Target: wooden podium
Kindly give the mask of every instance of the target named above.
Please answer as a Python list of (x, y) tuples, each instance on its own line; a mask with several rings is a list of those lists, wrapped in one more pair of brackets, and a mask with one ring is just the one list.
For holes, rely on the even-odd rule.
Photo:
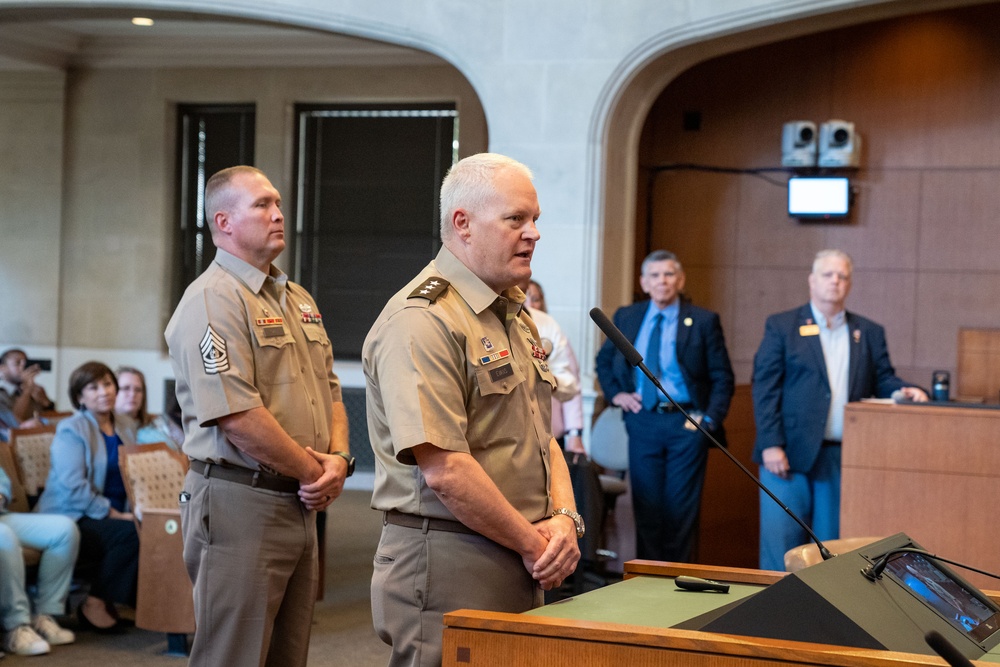
[[(827, 665), (850, 667), (919, 667), (945, 664), (936, 656), (842, 647), (822, 644), (729, 635), (672, 628), (676, 624), (759, 591), (784, 577), (784, 573), (737, 568), (637, 561), (625, 563), (625, 581), (521, 614), (463, 610), (444, 615), (443, 667), (512, 665), (544, 665), (548, 667), (655, 667), (777, 667)], [(674, 577), (684, 574), (731, 583), (730, 594), (680, 592), (673, 584)], [(1000, 661), (1000, 656), (990, 652), (983, 659), (992, 662)]]
[[(997, 547), (997, 509), (1000, 505), (1000, 409), (907, 404), (901, 405), (860, 402), (846, 406), (842, 458), (841, 536), (907, 534), (931, 553), (1000, 574), (1000, 551)], [(998, 589), (998, 581), (960, 568), (957, 572), (981, 589)]]

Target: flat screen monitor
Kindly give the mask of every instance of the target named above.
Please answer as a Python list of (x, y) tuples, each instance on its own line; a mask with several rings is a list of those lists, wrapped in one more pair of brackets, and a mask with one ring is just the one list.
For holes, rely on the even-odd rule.
[(952, 625), (986, 650), (1000, 643), (1000, 608), (953, 572), (932, 559), (917, 553), (904, 552), (891, 556), (884, 572), (945, 619)]
[(788, 182), (788, 210), (789, 216), (801, 219), (813, 219), (817, 220), (846, 218), (849, 212), (850, 202), (850, 183), (847, 177), (791, 177)]

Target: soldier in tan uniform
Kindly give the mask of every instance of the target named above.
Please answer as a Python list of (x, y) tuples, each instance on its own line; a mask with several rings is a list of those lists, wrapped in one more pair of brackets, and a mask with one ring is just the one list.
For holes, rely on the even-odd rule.
[(557, 586), (574, 570), (579, 557), (577, 538), (584, 528), (575, 508), (567, 466), (550, 430), (551, 398), (555, 383), (533, 322), (523, 310), (524, 294), (515, 285), (531, 277), (530, 261), (539, 234), (535, 224), (540, 212), (529, 170), (520, 163), (500, 155), (481, 154), (459, 161), (444, 180), (441, 193), (443, 247), (434, 261), (389, 301), (364, 342), (363, 363), (367, 386), (369, 432), (377, 460), (373, 507), (384, 512), (384, 527), (376, 556), (372, 587), (373, 619), (379, 636), (394, 647), (389, 665), (440, 665), (443, 613), (462, 607), (522, 612), (541, 603), (541, 592)]
[(318, 577), (315, 513), (330, 505), (353, 470), (353, 459), (348, 452), (347, 421), (330, 345), (318, 308), (308, 293), (271, 264), (286, 246), (279, 194), (263, 173), (251, 167), (234, 167), (215, 174), (206, 185), (206, 208), (217, 253), (214, 262), (186, 291), (166, 330), (185, 430), (183, 450), (192, 460), (181, 501), (185, 561), (193, 583), (197, 628), (189, 665), (196, 666), (240, 665), (305, 666)]

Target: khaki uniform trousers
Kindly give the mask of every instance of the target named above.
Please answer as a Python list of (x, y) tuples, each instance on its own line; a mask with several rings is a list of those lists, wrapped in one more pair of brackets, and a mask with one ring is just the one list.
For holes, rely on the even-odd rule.
[(520, 555), (482, 536), (385, 524), (375, 557), (372, 584), (372, 612), (375, 629), (381, 639), (393, 647), (388, 667), (440, 666), (442, 659), (443, 614), (463, 608), (519, 613), (541, 605), (543, 594), (523, 565)]
[(187, 476), (184, 489), (191, 497), (181, 505), (185, 565), (194, 586), (194, 603), (197, 626), (189, 662), (190, 667), (252, 666), (287, 667), (306, 666), (318, 577), (315, 513), (303, 507), (296, 494), (264, 490), (191, 472)]

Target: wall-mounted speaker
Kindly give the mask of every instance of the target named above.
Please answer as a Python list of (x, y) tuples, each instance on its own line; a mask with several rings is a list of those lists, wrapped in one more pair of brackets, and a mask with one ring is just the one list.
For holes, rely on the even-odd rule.
[(816, 125), (810, 121), (791, 121), (784, 124), (782, 135), (782, 165), (793, 167), (811, 167), (817, 165), (817, 138)]
[(854, 123), (834, 119), (821, 124), (819, 135), (819, 150), (818, 167), (858, 167), (860, 163), (861, 143), (861, 138), (856, 132)]

